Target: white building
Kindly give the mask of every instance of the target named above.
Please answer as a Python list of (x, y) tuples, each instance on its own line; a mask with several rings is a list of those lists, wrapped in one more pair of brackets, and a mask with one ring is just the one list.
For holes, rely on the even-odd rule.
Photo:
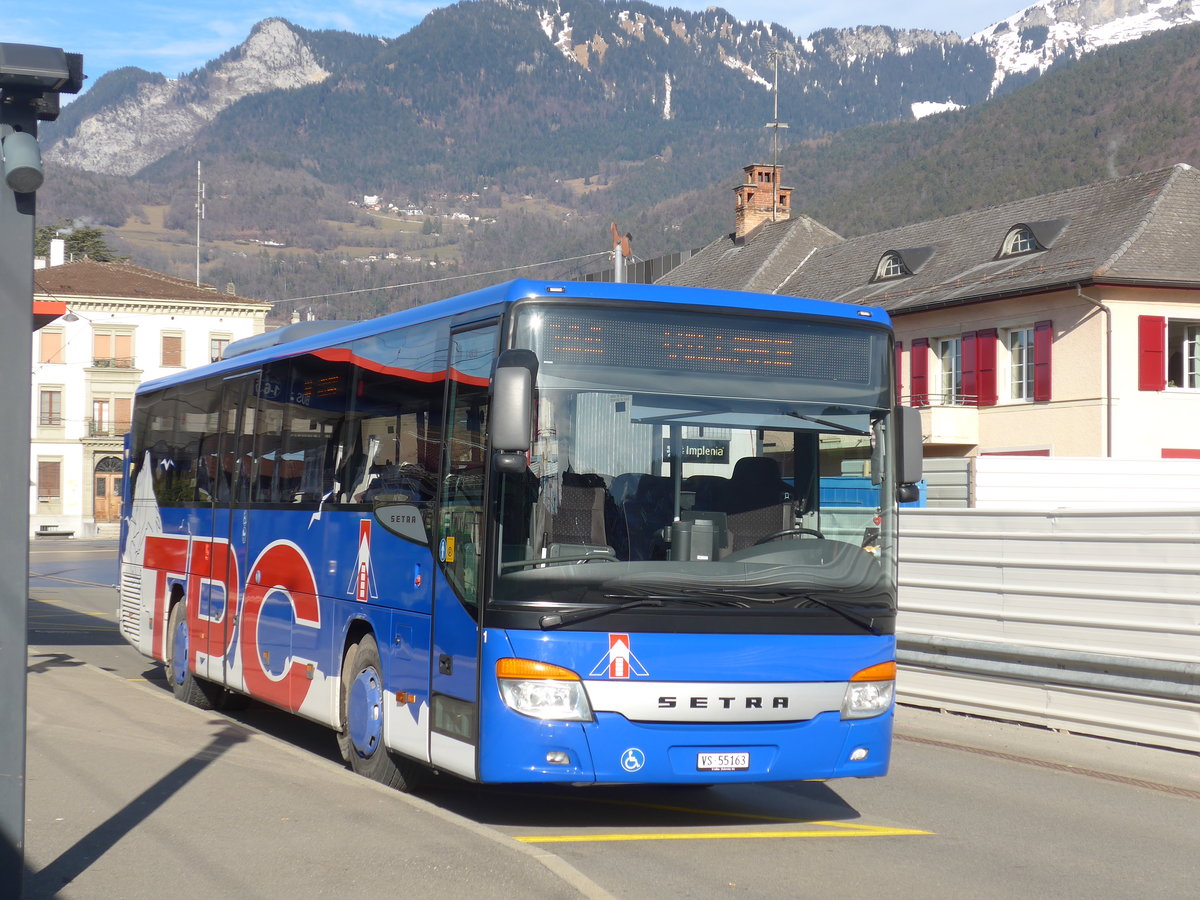
[(95, 262), (87, 259), (34, 271), (34, 310), (66, 311), (33, 333), (32, 407), (30, 469), (30, 524), (32, 536), (67, 535), (85, 537), (116, 532), (119, 521), (123, 441), (130, 424), (134, 392), (141, 382), (216, 360), (229, 342), (262, 333), (271, 306), (127, 264)]

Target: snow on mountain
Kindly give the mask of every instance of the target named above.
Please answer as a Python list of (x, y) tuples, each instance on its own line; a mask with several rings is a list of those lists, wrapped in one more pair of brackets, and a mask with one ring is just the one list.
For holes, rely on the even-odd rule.
[(968, 41), (984, 45), (997, 62), (992, 87), (993, 95), (1008, 77), (1036, 70), (1040, 74), (1061, 57), (1075, 57), (1102, 47), (1134, 40), (1150, 33), (1189, 23), (1200, 22), (1200, 12), (1192, 0), (1042, 0), (971, 36)]

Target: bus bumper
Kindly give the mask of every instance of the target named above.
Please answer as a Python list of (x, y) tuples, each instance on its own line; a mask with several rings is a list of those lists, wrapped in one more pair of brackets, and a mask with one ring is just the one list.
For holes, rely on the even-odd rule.
[(823, 713), (808, 721), (791, 723), (758, 723), (746, 726), (638, 723), (614, 713), (602, 713), (588, 723), (548, 722), (532, 719), (505, 709), (495, 711), (486, 724), (488, 752), (481, 761), (481, 780), (491, 782), (528, 782), (702, 784), (806, 780), (883, 776), (889, 768), (894, 706), (886, 713), (869, 719), (843, 720), (837, 712)]

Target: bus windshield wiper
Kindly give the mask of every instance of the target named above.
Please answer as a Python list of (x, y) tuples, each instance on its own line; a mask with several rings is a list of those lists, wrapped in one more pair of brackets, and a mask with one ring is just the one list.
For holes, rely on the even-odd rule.
[(747, 607), (748, 603), (746, 598), (713, 592), (706, 594), (687, 595), (642, 594), (605, 594), (605, 599), (625, 601), (614, 605), (587, 608), (542, 616), (539, 623), (543, 630), (599, 617), (624, 610), (642, 607), (661, 607), (672, 603), (710, 607), (729, 606)]
[(770, 595), (762, 594), (756, 595), (743, 592), (697, 591), (696, 595), (711, 599), (723, 598), (727, 600), (756, 604), (775, 604), (798, 598), (805, 602), (820, 606), (833, 612), (851, 622), (876, 635), (881, 633), (874, 627), (874, 618), (865, 616), (850, 609), (846, 604), (822, 599), (811, 594), (792, 595), (785, 592), (775, 592)]
[(596, 607), (542, 616), (539, 621), (540, 627), (544, 630), (603, 616), (612, 613), (634, 608), (650, 606), (660, 607), (664, 604), (661, 599), (646, 597), (639, 597), (616, 605)]
[(875, 635), (882, 633), (874, 627), (874, 617), (867, 617), (851, 610), (845, 604), (821, 599), (810, 594), (802, 595), (804, 601), (820, 606), (831, 611)]

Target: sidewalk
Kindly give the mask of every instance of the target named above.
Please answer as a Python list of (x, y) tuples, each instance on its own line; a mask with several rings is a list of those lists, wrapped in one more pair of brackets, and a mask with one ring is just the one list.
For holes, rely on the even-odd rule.
[(29, 672), (26, 777), (25, 898), (111, 898), (263, 898), (387, 896), (481, 898), (507, 895), (543, 898), (605, 897), (609, 896), (562, 860), (416, 798), (393, 791), (230, 720), (187, 706), (155, 689), (86, 665), (40, 666)]

